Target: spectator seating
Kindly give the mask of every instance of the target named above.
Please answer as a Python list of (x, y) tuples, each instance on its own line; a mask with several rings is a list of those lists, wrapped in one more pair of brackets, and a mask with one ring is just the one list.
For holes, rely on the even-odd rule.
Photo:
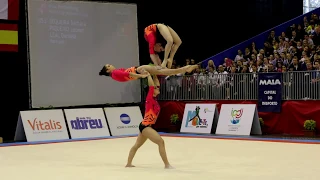
[[(318, 15), (320, 15), (320, 8), (317, 9), (293, 19), (278, 26), (262, 33), (261, 34), (250, 39), (235, 46), (205, 60), (202, 67), (206, 67), (209, 61), (213, 60), (216, 67), (225, 63), (227, 59), (238, 61), (240, 57), (247, 60), (252, 59), (251, 55), (254, 54), (256, 59), (258, 58), (257, 55), (260, 55), (260, 49), (265, 50), (265, 54), (263, 54), (263, 57), (274, 58), (274, 54), (273, 50), (276, 50), (277, 54), (280, 56), (282, 52), (289, 53), (296, 55), (300, 61), (302, 52), (305, 48), (300, 48), (307, 46), (308, 48), (306, 56), (310, 57), (311, 61), (314, 60), (313, 53), (312, 49), (317, 49), (320, 44), (318, 35), (314, 31), (319, 23), (320, 24)], [(292, 31), (296, 31), (295, 41), (292, 43)], [(297, 52), (292, 52), (294, 46), (299, 54), (294, 54)], [(297, 41), (301, 41), (299, 44), (297, 48)], [(303, 44), (304, 40), (307, 41), (307, 44)], [(304, 35), (309, 35), (309, 39), (307, 36)], [(283, 59), (285, 57), (279, 57)], [(301, 67), (305, 69), (307, 67)], [(293, 56), (290, 57), (292, 60)], [(270, 57), (271, 54), (273, 57)]]

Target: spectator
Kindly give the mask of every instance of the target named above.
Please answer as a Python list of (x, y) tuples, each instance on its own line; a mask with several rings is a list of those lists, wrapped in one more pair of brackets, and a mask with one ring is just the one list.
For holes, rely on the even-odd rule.
[(285, 41), (289, 41), (289, 39), (284, 31), (283, 33), (282, 31), (280, 38), (284, 40)]
[(299, 51), (302, 51), (303, 49), (302, 43), (299, 41), (298, 40), (296, 48), (298, 52)]
[[(216, 83), (217, 81), (218, 86), (220, 86), (224, 84), (226, 80), (226, 75), (224, 74), (229, 74), (223, 69), (225, 68), (221, 65), (220, 65), (217, 72), (215, 72), (217, 80), (216, 78)], [(240, 62), (242, 61), (237, 61)]]
[(274, 50), (272, 46), (269, 42), (266, 41), (264, 44), (264, 52), (266, 56), (268, 56), (272, 54), (273, 54)]
[(309, 62), (307, 63), (306, 64), (306, 69), (309, 71), (315, 70), (314, 69), (311, 63)]
[(251, 45), (250, 50), (253, 54), (257, 54), (257, 49), (254, 41), (253, 43), (252, 41)]
[(240, 73), (242, 71), (242, 67), (243, 65), (242, 61), (237, 61), (236, 70), (237, 73)]
[(210, 68), (213, 68), (215, 71), (215, 68), (216, 70), (215, 65), (213, 60), (209, 60), (208, 63), (207, 68), (206, 66), (206, 71), (209, 71)]
[(190, 64), (191, 65), (195, 65), (196, 64), (194, 59), (191, 59)]
[(264, 59), (265, 55), (265, 50), (264, 49), (260, 49), (259, 52), (260, 53), (256, 56), (262, 56)]
[(208, 84), (214, 84), (214, 76), (215, 72), (214, 69), (210, 67), (209, 69), (208, 76)]
[(298, 40), (299, 39), (300, 40), (304, 38), (305, 31), (304, 30), (300, 24), (298, 24), (296, 32)]
[(282, 71), (280, 72), (284, 73), (288, 71), (287, 70), (286, 66), (283, 65), (282, 67)]
[(270, 56), (268, 60), (268, 58), (264, 58), (262, 66), (263, 68), (267, 66), (269, 63)]
[(190, 59), (188, 57), (185, 61), (185, 62), (184, 66), (189, 65), (190, 65)]
[(275, 35), (275, 31), (273, 29), (272, 32), (271, 30), (267, 40), (270, 44), (274, 42), (275, 41), (276, 41)]
[(245, 53), (243, 57), (243, 59), (247, 60), (247, 61), (251, 59), (251, 53), (249, 48), (245, 48)]
[(267, 72), (276, 72), (275, 67), (273, 64), (269, 64), (268, 67)]
[[(262, 60), (258, 60), (257, 63), (256, 67), (257, 69), (256, 68), (257, 72), (262, 72), (264, 65)], [(266, 59), (265, 57), (266, 61), (268, 61), (267, 57)], [(252, 68), (252, 73), (253, 71), (253, 66)]]
[(296, 56), (294, 58), (293, 56), (292, 65), (291, 63), (289, 67), (290, 71), (302, 71), (301, 65), (299, 64), (298, 59)]
[(296, 32), (297, 31), (292, 31), (292, 33), (290, 41), (290, 45), (296, 47), (297, 46), (297, 42), (301, 40), (299, 39), (298, 38)]
[(308, 43), (305, 45), (311, 46), (309, 47), (313, 48), (314, 44), (312, 39), (310, 35), (306, 34), (304, 36), (304, 40)]
[(312, 37), (314, 45), (318, 46), (319, 44), (320, 46), (320, 29), (318, 26), (316, 29), (315, 27), (315, 32), (312, 33)]
[(237, 61), (243, 59), (243, 54), (241, 50), (238, 50), (238, 53), (235, 58), (234, 61)]
[(283, 59), (283, 63), (286, 67), (287, 66), (291, 63), (292, 59), (292, 58), (291, 54), (287, 53), (285, 56), (285, 58)]
[(282, 72), (282, 66), (283, 68), (282, 62), (278, 62), (277, 65), (276, 71), (278, 72)]
[(305, 16), (304, 15), (303, 22), (304, 27), (305, 31), (308, 26), (308, 18)]
[(250, 61), (251, 60), (256, 61), (257, 59), (256, 55), (254, 54), (252, 54), (251, 57)]
[(231, 65), (232, 67), (234, 62), (235, 64), (235, 62), (227, 58), (225, 58), (225, 63), (223, 64), (223, 68), (224, 67), (226, 72), (230, 72), (231, 68)]
[(252, 66), (254, 63), (254, 61), (249, 61), (248, 68), (249, 72), (252, 72)]
[(257, 66), (253, 64), (252, 67), (252, 72), (253, 74), (257, 74), (258, 73), (257, 68)]
[(313, 34), (315, 30), (315, 25), (313, 20), (311, 20), (310, 23), (307, 24), (309, 24), (307, 28), (306, 29), (306, 33), (311, 34)]
[[(314, 65), (314, 69), (318, 71), (319, 71), (320, 69), (320, 65), (319, 61), (315, 61)], [(318, 73), (319, 73), (320, 72), (318, 72)]]
[(242, 68), (241, 73), (249, 73), (249, 69), (248, 69), (247, 65), (243, 65)]

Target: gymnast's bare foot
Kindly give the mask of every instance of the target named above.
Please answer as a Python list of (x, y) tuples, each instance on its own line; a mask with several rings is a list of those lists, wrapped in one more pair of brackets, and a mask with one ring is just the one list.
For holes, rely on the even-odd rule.
[(128, 164), (124, 167), (135, 167), (135, 166), (131, 164)]
[(200, 67), (197, 65), (188, 65), (186, 71), (189, 73), (198, 68)]
[(165, 165), (165, 169), (174, 169), (174, 167), (169, 164), (170, 165)]

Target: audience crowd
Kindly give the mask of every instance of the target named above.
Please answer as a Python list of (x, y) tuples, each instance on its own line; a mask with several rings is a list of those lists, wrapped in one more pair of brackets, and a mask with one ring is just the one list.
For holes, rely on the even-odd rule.
[[(165, 82), (167, 93), (177, 96), (179, 94), (179, 97), (168, 97), (166, 98), (187, 99), (256, 99), (257, 87), (257, 73), (279, 72), (283, 73), (284, 88), (283, 89), (283, 95), (285, 99), (295, 98), (320, 99), (320, 19), (316, 14), (312, 14), (310, 18), (304, 16), (303, 23), (299, 24), (292, 24), (285, 32), (281, 32), (281, 36), (276, 36), (276, 33), (273, 29), (266, 40), (262, 49), (257, 49), (255, 42), (243, 50), (239, 49), (237, 54), (233, 59), (226, 57), (223, 64), (215, 64), (213, 60), (209, 60), (207, 68), (199, 68), (182, 79), (182, 75), (167, 77)], [(186, 59), (185, 63), (180, 65), (174, 61), (172, 68), (178, 68), (182, 65), (196, 64), (197, 62), (193, 59)], [(294, 71), (299, 71), (302, 73), (289, 73)], [(180, 90), (182, 93), (176, 93)]]

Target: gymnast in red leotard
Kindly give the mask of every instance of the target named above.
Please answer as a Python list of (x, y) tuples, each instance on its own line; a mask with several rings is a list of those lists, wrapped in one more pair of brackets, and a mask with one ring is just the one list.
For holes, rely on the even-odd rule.
[[(170, 27), (164, 24), (152, 24), (148, 26), (144, 29), (144, 36), (146, 40), (149, 44), (149, 49), (150, 57), (153, 63), (157, 66), (168, 67), (169, 69), (171, 68), (173, 59), (175, 54), (182, 42), (178, 34)], [(164, 55), (164, 59), (162, 63), (157, 53), (161, 52), (165, 51)], [(165, 43), (165, 47), (163, 46)]]
[(156, 75), (151, 78), (151, 75), (149, 75), (148, 78), (149, 91), (148, 91), (145, 104), (145, 113), (144, 118), (140, 124), (139, 126), (140, 134), (139, 134), (135, 144), (134, 145), (131, 149), (129, 153), (128, 160), (126, 167), (136, 167), (132, 165), (132, 161), (138, 149), (145, 143), (147, 139), (151, 140), (154, 143), (158, 145), (160, 155), (165, 165), (165, 168), (169, 169), (173, 168), (170, 164), (167, 158), (164, 141), (159, 134), (159, 133), (152, 128), (152, 125), (154, 125), (156, 121), (160, 111), (160, 107), (156, 99), (160, 92), (159, 90), (160, 84), (158, 79)]
[(149, 73), (152, 75), (162, 75), (166, 76), (175, 75), (180, 73), (183, 74), (187, 72), (192, 72), (193, 70), (198, 68), (198, 65), (190, 65), (186, 66), (176, 69), (157, 69), (157, 67), (148, 65), (144, 65), (136, 67), (131, 67), (126, 69), (122, 68), (116, 69), (113, 65), (107, 64), (100, 70), (99, 75), (102, 76), (109, 76), (113, 79), (119, 82), (125, 82), (133, 80), (136, 80), (140, 78), (144, 78), (148, 76), (147, 73)]

